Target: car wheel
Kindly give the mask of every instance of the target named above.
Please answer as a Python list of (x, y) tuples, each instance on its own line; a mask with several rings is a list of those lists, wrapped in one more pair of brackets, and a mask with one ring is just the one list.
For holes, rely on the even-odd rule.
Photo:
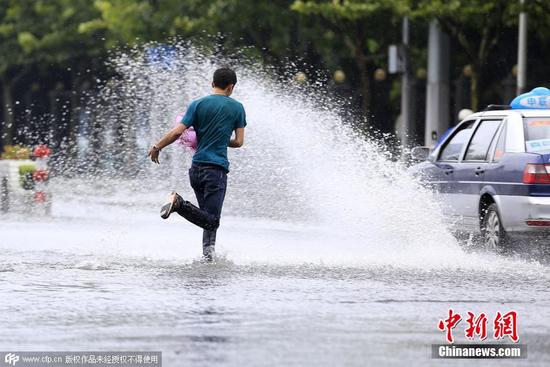
[(494, 252), (502, 252), (506, 249), (507, 241), (506, 233), (502, 225), (502, 222), (499, 215), (497, 205), (493, 203), (494, 204), (489, 205), (483, 217), (481, 228), (483, 246), (486, 250)]

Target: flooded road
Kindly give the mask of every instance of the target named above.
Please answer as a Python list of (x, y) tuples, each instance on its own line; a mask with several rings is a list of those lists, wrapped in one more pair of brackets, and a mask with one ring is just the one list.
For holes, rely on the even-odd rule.
[[(155, 350), (162, 352), (165, 366), (310, 366), (402, 365), (404, 361), (413, 366), (440, 365), (518, 365), (541, 366), (550, 364), (550, 268), (536, 262), (484, 254), (467, 254), (456, 248), (446, 259), (436, 252), (434, 256), (405, 247), (381, 251), (377, 246), (348, 235), (281, 223), (228, 217), (220, 234), (219, 261), (213, 265), (199, 262), (201, 232), (179, 219), (159, 223), (156, 213), (137, 215), (110, 210), (89, 211), (87, 215), (75, 214), (70, 204), (55, 206), (53, 218), (6, 216), (0, 218), (2, 260), (0, 266), (0, 342), (2, 350)], [(446, 317), (449, 307), (464, 315), (468, 311), (490, 315), (513, 309), (517, 311), (520, 342), (528, 345), (528, 358), (524, 360), (459, 360), (447, 361), (431, 359), (430, 344), (445, 342), (444, 333), (437, 329), (438, 320)], [(456, 341), (466, 342), (463, 324), (454, 331)]]
[[(52, 173), (53, 208), (50, 218), (14, 213), (0, 216), (0, 350), (135, 350), (162, 351), (164, 366), (519, 366), (550, 366), (550, 267), (530, 258), (516, 258), (463, 251), (449, 232), (433, 193), (420, 187), (384, 141), (367, 137), (363, 120), (354, 119), (346, 104), (310, 86), (283, 83), (264, 68), (245, 63), (237, 70), (240, 80), (234, 96), (246, 106), (248, 124), (245, 147), (230, 151), (231, 170), (217, 243), (218, 262), (211, 264), (200, 263), (202, 231), (175, 215), (163, 222), (157, 213), (168, 192), (175, 189), (186, 199), (194, 201), (187, 174), (192, 154), (172, 145), (162, 150), (161, 165), (153, 165), (146, 157), (147, 148), (174, 125), (174, 117), (196, 97), (210, 93), (211, 76), (216, 67), (211, 58), (185, 43), (175, 45), (175, 62), (169, 69), (155, 67), (137, 54), (123, 54), (111, 61), (122, 77), (106, 84), (102, 91), (103, 103), (89, 106), (91, 120), (78, 137), (79, 159), (64, 162), (61, 150), (57, 159), (58, 178)], [(491, 323), (496, 312), (517, 311), (519, 342), (528, 346), (527, 360), (432, 360), (431, 344), (445, 342), (445, 334), (436, 327), (451, 308), (465, 317), (468, 311), (487, 314)], [(455, 342), (465, 342), (464, 321), (454, 329)], [(490, 324), (486, 342), (495, 342)], [(121, 129), (121, 121), (132, 121)], [(500, 342), (511, 343), (507, 335)]]

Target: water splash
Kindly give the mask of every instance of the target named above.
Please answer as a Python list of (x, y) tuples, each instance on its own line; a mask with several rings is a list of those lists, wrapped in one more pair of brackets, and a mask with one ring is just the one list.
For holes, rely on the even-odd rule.
[(364, 136), (356, 126), (357, 122), (339, 99), (332, 97), (321, 84), (298, 85), (288, 76), (277, 75), (268, 69), (245, 59), (227, 59), (204, 52), (187, 43), (177, 43), (170, 47), (170, 60), (151, 60), (146, 56), (154, 45), (121, 53), (110, 61), (119, 76), (107, 83), (90, 107), (94, 114), (94, 127), (86, 138), (100, 148), (82, 152), (79, 167), (95, 159), (110, 176), (119, 176), (116, 180), (101, 179), (92, 195), (118, 196), (127, 205), (152, 208), (158, 205), (159, 195), (174, 189), (193, 199), (186, 174), (192, 157), (176, 145), (163, 149), (160, 166), (152, 165), (145, 156), (148, 147), (172, 127), (174, 115), (183, 111), (192, 100), (210, 93), (211, 76), (216, 68), (228, 64), (235, 68), (239, 79), (233, 97), (245, 104), (248, 123), (244, 148), (229, 151), (231, 170), (228, 193), (224, 209), (224, 216), (273, 220), (318, 228), (326, 236), (319, 247), (330, 245), (330, 251), (352, 251), (357, 257), (374, 256), (413, 257), (419, 261), (431, 258), (435, 262), (464, 255), (442, 220), (439, 209), (430, 192), (424, 191), (407, 173), (404, 163), (390, 159), (389, 148), (380, 141)]
[[(249, 363), (259, 365), (276, 355), (275, 364), (296, 363), (339, 364), (344, 354), (351, 364), (364, 364), (365, 356), (383, 363), (407, 359), (423, 361), (425, 352), (418, 353), (418, 334), (437, 333), (434, 320), (451, 308), (491, 313), (509, 306), (521, 312), (521, 330), (534, 355), (546, 356), (540, 327), (548, 317), (548, 266), (487, 254), (464, 253), (447, 231), (431, 193), (421, 189), (379, 141), (361, 136), (340, 104), (316, 86), (296, 86), (255, 65), (236, 65), (240, 80), (234, 97), (243, 102), (249, 114), (245, 148), (230, 151), (232, 170), (217, 251), (221, 260), (206, 264), (196, 261), (200, 253), (201, 230), (178, 217), (162, 222), (158, 216), (158, 206), (167, 191), (174, 188), (191, 199), (186, 170), (192, 157), (178, 146), (163, 150), (160, 168), (145, 159), (146, 148), (173, 125), (173, 117), (193, 99), (209, 92), (209, 79), (217, 64), (205, 53), (178, 44), (175, 61), (168, 68), (144, 62), (144, 51), (136, 50), (112, 60), (121, 77), (106, 85), (89, 110), (89, 125), (80, 131), (79, 159), (66, 171), (74, 177), (58, 176), (50, 182), (54, 195), (52, 218), (0, 216), (0, 246), (3, 252), (0, 281), (1, 313), (12, 326), (3, 338), (10, 349), (25, 349), (30, 343), (54, 349), (61, 343), (73, 350), (89, 348), (91, 339), (96, 350), (114, 350), (122, 344), (137, 350), (148, 340), (162, 347), (167, 365), (179, 365), (183, 355), (192, 362), (242, 364), (242, 349), (254, 350)], [(392, 340), (411, 347), (396, 355), (394, 345), (380, 340)], [(333, 341), (328, 354), (318, 352), (329, 336)], [(86, 333), (87, 325), (103, 326)], [(373, 345), (373, 351), (364, 351), (363, 345)]]

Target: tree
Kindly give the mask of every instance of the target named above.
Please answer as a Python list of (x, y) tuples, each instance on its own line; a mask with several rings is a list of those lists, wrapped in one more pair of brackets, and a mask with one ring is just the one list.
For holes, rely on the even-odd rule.
[(470, 81), (471, 108), (476, 112), (480, 106), (480, 94), (483, 89), (484, 78), (488, 69), (492, 67), (489, 61), (495, 48), (500, 41), (505, 28), (515, 24), (518, 12), (519, 1), (499, 0), (488, 1), (482, 0), (409, 0), (403, 3), (400, 13), (427, 20), (437, 19), (443, 30), (453, 38), (470, 61), (471, 76)]
[(204, 31), (215, 32), (212, 28), (210, 18), (216, 13), (208, 10), (218, 1), (182, 0), (137, 0), (133, 1), (121, 0), (97, 0), (93, 2), (93, 6), (98, 12), (98, 16), (79, 25), (79, 31), (85, 34), (92, 34), (98, 31), (103, 31), (106, 35), (106, 46), (110, 48), (118, 44), (127, 45), (140, 44), (149, 41), (157, 41), (161, 42), (172, 36), (189, 36)]
[[(318, 35), (313, 27), (302, 27), (300, 15), (289, 9), (294, 0), (257, 1), (253, 0), (156, 0), (127, 1), (123, 0), (95, 0), (94, 5), (99, 11), (99, 16), (80, 25), (80, 31), (87, 33), (102, 30), (106, 33), (108, 48), (118, 44), (139, 44), (150, 41), (161, 42), (169, 42), (171, 37), (184, 38), (194, 38), (195, 43), (199, 40), (209, 46), (217, 46), (222, 49), (226, 49), (228, 54), (235, 52), (261, 57), (269, 63), (278, 62), (286, 57), (301, 55), (307, 48), (306, 43)], [(305, 39), (298, 37), (306, 35)]]
[(101, 39), (86, 36), (77, 30), (81, 22), (95, 15), (96, 10), (90, 7), (88, 0), (0, 0), (0, 51), (3, 56), (0, 60), (0, 83), (2, 87), (2, 104), (3, 110), (2, 141), (3, 145), (12, 143), (15, 125), (14, 112), (14, 95), (18, 84), (23, 78), (32, 74), (48, 75), (68, 68), (72, 65), (70, 75), (77, 77), (79, 65), (87, 64), (96, 57), (104, 52)]
[(396, 40), (396, 25), (397, 21), (395, 9), (399, 4), (392, 0), (362, 0), (307, 1), (297, 0), (290, 6), (294, 11), (307, 16), (315, 16), (338, 37), (335, 41), (342, 43), (347, 54), (353, 59), (357, 70), (362, 100), (362, 106), (365, 116), (369, 116), (369, 109), (371, 102), (371, 92), (372, 78), (377, 52), (383, 49), (384, 55), (387, 46)]

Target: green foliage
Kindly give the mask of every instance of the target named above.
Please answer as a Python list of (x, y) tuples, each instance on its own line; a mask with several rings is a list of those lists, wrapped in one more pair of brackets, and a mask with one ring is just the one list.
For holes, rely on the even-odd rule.
[(35, 184), (33, 178), (33, 174), (36, 170), (36, 166), (33, 164), (25, 164), (19, 166), (19, 182), (21, 187), (26, 190), (31, 190), (35, 188)]
[(1, 155), (1, 159), (19, 160), (23, 160), (31, 158), (30, 157), (30, 148), (19, 145), (9, 145), (4, 147), (4, 151)]
[(318, 15), (334, 21), (338, 21), (342, 19), (354, 21), (367, 17), (378, 11), (391, 5), (391, 1), (378, 1), (374, 0), (366, 1), (352, 1), (348, 0), (340, 1), (308, 1), (296, 0), (290, 8), (303, 14), (312, 15)]
[(174, 0), (153, 1), (141, 0), (132, 1), (124, 0), (97, 0), (93, 2), (93, 6), (98, 12), (97, 16), (79, 24), (78, 31), (82, 34), (93, 34), (98, 31), (103, 31), (106, 35), (106, 46), (111, 47), (119, 43), (128, 44), (134, 44), (152, 40), (159, 41), (171, 36), (182, 35), (190, 35), (202, 30), (208, 29), (210, 23), (210, 17), (217, 14), (208, 11), (218, 2), (209, 2), (193, 0), (182, 1)]
[[(396, 0), (337, 0), (329, 1), (297, 0), (292, 4), (291, 9), (302, 15), (315, 18), (323, 26), (330, 30), (330, 36), (321, 41), (321, 50), (326, 47), (328, 52), (324, 56), (336, 66), (350, 64), (355, 66), (350, 75), (358, 75), (350, 80), (361, 89), (362, 105), (365, 114), (369, 113), (369, 107), (371, 103), (372, 85), (372, 73), (376, 67), (385, 62), (385, 50), (390, 43), (395, 43), (397, 37), (395, 24), (397, 23)], [(336, 57), (331, 56), (337, 50)], [(339, 37), (333, 37), (336, 33)]]
[(35, 172), (36, 170), (36, 166), (33, 164), (23, 164), (19, 166), (19, 174), (21, 175), (25, 175), (29, 173), (31, 174)]
[(135, 43), (137, 36), (147, 34), (148, 30), (148, 24), (151, 17), (152, 10), (149, 2), (139, 1), (96, 0), (93, 4), (99, 13), (98, 17), (87, 21), (80, 24), (78, 30), (83, 34), (92, 34), (100, 30), (104, 30), (109, 36), (107, 46), (112, 46), (114, 42), (119, 41), (130, 43)]
[(407, 6), (402, 8), (403, 13), (417, 19), (428, 21), (436, 18), (443, 30), (453, 37), (462, 50), (471, 66), (472, 74), (470, 86), (471, 92), (471, 107), (474, 111), (479, 109), (481, 91), (486, 68), (491, 67), (488, 59), (501, 39), (505, 28), (515, 24), (519, 10), (519, 1), (499, 0), (488, 1), (482, 0), (406, 0)]
[(453, 19), (456, 23), (460, 23), (481, 29), (486, 21), (490, 21), (492, 17), (504, 24), (509, 24), (514, 23), (520, 6), (519, 1), (499, 0), (486, 1), (481, 0), (408, 0), (402, 2), (404, 6), (401, 7), (401, 11), (415, 17), (446, 19)]
[(53, 1), (39, 0), (0, 0), (0, 51), (3, 56), (0, 60), (0, 76), (5, 76), (10, 71), (23, 66), (44, 63), (54, 65), (61, 65), (80, 57), (92, 57), (98, 54), (102, 46), (101, 40), (82, 35), (78, 30), (80, 24), (94, 15), (97, 11), (89, 5), (89, 0), (57, 0)]
[[(471, 64), (474, 74), (472, 91), (474, 107), (479, 93), (491, 83), (483, 80), (493, 61), (503, 56), (497, 55), (499, 42), (506, 33), (514, 32), (521, 7), (519, 0), (274, 0), (267, 1), (247, 0), (0, 0), (0, 85), (4, 88), (2, 105), (14, 103), (10, 91), (23, 83), (29, 75), (38, 80), (42, 77), (63, 79), (55, 72), (71, 70), (71, 86), (76, 87), (85, 77), (77, 77), (78, 72), (88, 69), (90, 64), (96, 65), (92, 72), (105, 71), (103, 62), (109, 50), (118, 45), (132, 45), (150, 41), (165, 42), (174, 37), (200, 39), (218, 51), (230, 54), (237, 52), (248, 57), (259, 58), (284, 70), (293, 61), (295, 65), (308, 64), (331, 73), (338, 69), (344, 70), (355, 93), (363, 98), (363, 104), (368, 107), (372, 84), (372, 76), (374, 69), (386, 67), (387, 45), (401, 41), (401, 18), (408, 15), (412, 20), (412, 32), (421, 33), (411, 52), (413, 65), (425, 67), (426, 49), (426, 34), (421, 32), (431, 20), (437, 19), (459, 47), (452, 59)], [(524, 7), (529, 13), (530, 34), (538, 36), (538, 41), (545, 47), (550, 31), (547, 26), (550, 15), (550, 2), (546, 0), (526, 0)], [(47, 88), (53, 89), (60, 80), (53, 80)], [(3, 119), (8, 121), (12, 116), (4, 114)]]

